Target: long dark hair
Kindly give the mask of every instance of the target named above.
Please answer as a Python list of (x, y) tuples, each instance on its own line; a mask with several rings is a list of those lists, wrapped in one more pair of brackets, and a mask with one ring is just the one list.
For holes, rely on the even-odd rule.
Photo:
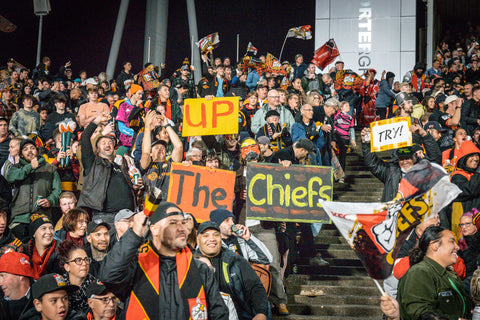
[(430, 243), (440, 240), (443, 237), (442, 232), (449, 229), (439, 226), (431, 226), (426, 228), (419, 240), (418, 246), (410, 251), (409, 255), (410, 267), (422, 261), (426, 254)]

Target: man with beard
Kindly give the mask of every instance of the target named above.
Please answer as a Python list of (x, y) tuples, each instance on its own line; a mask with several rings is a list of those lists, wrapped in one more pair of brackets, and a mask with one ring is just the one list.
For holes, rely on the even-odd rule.
[(87, 254), (92, 260), (90, 267), (90, 273), (95, 276), (98, 275), (101, 263), (107, 254), (109, 249), (110, 241), (110, 236), (109, 232), (110, 228), (109, 224), (99, 219), (94, 219), (88, 224), (87, 229), (86, 238), (89, 243), (85, 246), (85, 250)]
[(6, 178), (8, 182), (14, 185), (14, 196), (12, 202), (12, 220), (10, 224), (13, 233), (22, 241), (29, 237), (28, 228), (30, 221), (30, 214), (35, 213), (44, 214), (51, 218), (51, 208), (57, 206), (61, 190), (61, 184), (59, 175), (55, 167), (47, 163), (43, 157), (39, 156), (37, 147), (33, 141), (29, 139), (24, 139), (20, 145), (20, 158), (19, 163), (15, 164), (9, 171)]
[(122, 209), (128, 208), (133, 211), (136, 207), (136, 197), (135, 192), (142, 186), (141, 179), (138, 184), (134, 185), (128, 174), (128, 165), (123, 157), (121, 166), (114, 162), (116, 139), (114, 136), (100, 136), (96, 142), (96, 154), (94, 153), (92, 144), (90, 138), (99, 124), (107, 124), (111, 117), (108, 113), (100, 112), (96, 117), (86, 128), (83, 133), (81, 138), (82, 152), (82, 162), (84, 169), (84, 182), (81, 194), (77, 206), (89, 208), (93, 211), (93, 219), (101, 219), (107, 222), (108, 224), (113, 225), (115, 214)]
[[(228, 310), (223, 302), (218, 289), (218, 285), (212, 272), (207, 265), (193, 258), (192, 253), (187, 245), (187, 237), (186, 220), (181, 209), (168, 201), (160, 204), (151, 217), (147, 218), (142, 212), (135, 215), (133, 225), (120, 239), (105, 258), (99, 277), (125, 305), (123, 317), (127, 319), (142, 319), (146, 318), (163, 320), (210, 319), (228, 319)], [(148, 228), (150, 232), (150, 241), (144, 244), (144, 238)]]

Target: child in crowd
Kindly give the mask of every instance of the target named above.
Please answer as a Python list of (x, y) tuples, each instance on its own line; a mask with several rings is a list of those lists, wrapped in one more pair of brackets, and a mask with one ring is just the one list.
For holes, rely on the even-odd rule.
[[(345, 171), (346, 161), (347, 147), (351, 145), (352, 147), (356, 147), (354, 127), (354, 122), (353, 117), (349, 115), (350, 109), (350, 104), (345, 101), (341, 101), (339, 110), (336, 113), (334, 117), (334, 130), (336, 138), (338, 153), (339, 160), (342, 167), (343, 171)], [(339, 182), (343, 183), (343, 177)]]

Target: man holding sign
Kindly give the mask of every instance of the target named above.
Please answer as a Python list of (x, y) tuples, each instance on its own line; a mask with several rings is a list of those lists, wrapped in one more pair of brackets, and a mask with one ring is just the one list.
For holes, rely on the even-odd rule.
[[(416, 162), (425, 158), (437, 162), (440, 151), (438, 145), (430, 134), (425, 131), (420, 125), (411, 125), (410, 130), (415, 134), (415, 138), (419, 143), (412, 146), (403, 146), (394, 150), (392, 154), (393, 162), (387, 162), (382, 160), (373, 152), (374, 146), (370, 147), (370, 134), (373, 143), (376, 140), (380, 141), (380, 137), (373, 137), (375, 131), (371, 131), (370, 128), (364, 128), (361, 133), (362, 141), (362, 147), (365, 163), (369, 168), (373, 175), (384, 183), (384, 187), (381, 202), (387, 202), (392, 200), (397, 194), (399, 184), (402, 177)], [(423, 154), (423, 147), (420, 145), (423, 144), (427, 154)], [(375, 128), (375, 123), (372, 123), (372, 128)], [(378, 130), (377, 133), (384, 131)], [(378, 122), (384, 122), (384, 120)]]

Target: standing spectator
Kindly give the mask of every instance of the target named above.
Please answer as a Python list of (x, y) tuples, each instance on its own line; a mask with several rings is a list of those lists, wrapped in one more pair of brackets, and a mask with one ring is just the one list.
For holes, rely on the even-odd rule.
[(120, 132), (119, 140), (121, 145), (129, 148), (132, 146), (132, 142), (134, 134), (134, 130), (130, 126), (129, 117), (134, 108), (137, 107), (141, 108), (142, 100), (142, 96), (144, 92), (142, 87), (136, 84), (132, 84), (129, 89), (130, 94), (130, 98), (125, 100), (124, 102), (120, 104), (116, 118), (118, 124), (118, 128)]
[[(354, 121), (353, 117), (349, 114), (350, 110), (350, 104), (346, 101), (341, 101), (340, 104), (340, 108), (335, 115), (334, 120), (334, 131), (336, 136), (336, 140), (339, 152), (339, 160), (343, 170), (346, 171), (346, 161), (347, 147), (351, 145), (352, 147), (356, 147), (355, 134), (353, 127), (354, 127)], [(343, 178), (339, 180), (343, 183)]]
[[(144, 223), (147, 218), (142, 212), (135, 215), (132, 229), (127, 231), (105, 259), (101, 271), (100, 278), (125, 305), (124, 313), (125, 319), (142, 319), (146, 317), (153, 319), (191, 319), (194, 309), (205, 310), (199, 317), (213, 319), (228, 319), (228, 311), (223, 302), (218, 290), (218, 286), (213, 273), (207, 265), (192, 258), (192, 254), (187, 245), (187, 235), (183, 213), (180, 208), (171, 203), (165, 202), (161, 203), (149, 219), (150, 223)], [(151, 233), (151, 241), (144, 245), (144, 238), (148, 228)], [(147, 269), (143, 266), (148, 262), (152, 267)], [(147, 279), (157, 279), (154, 283)]]
[(323, 131), (317, 129), (315, 122), (313, 120), (313, 107), (308, 104), (303, 104), (300, 110), (302, 118), (298, 121), (292, 126), (292, 141), (295, 142), (301, 139), (308, 139), (312, 141), (315, 145), (316, 165), (322, 165), (322, 160), (321, 151), (325, 144), (325, 140), (324, 138)]
[(127, 90), (124, 85), (125, 81), (130, 80), (134, 80), (134, 76), (132, 72), (131, 73), (132, 66), (130, 62), (127, 61), (123, 63), (123, 69), (117, 77), (116, 82), (118, 85), (118, 93), (120, 96), (124, 96)]
[(8, 182), (14, 185), (14, 196), (12, 206), (12, 218), (11, 225), (16, 226), (11, 229), (19, 239), (24, 240), (28, 238), (28, 224), (30, 221), (30, 214), (35, 213), (43, 213), (50, 217), (51, 215), (51, 208), (57, 205), (61, 190), (60, 178), (55, 167), (47, 163), (44, 158), (38, 155), (38, 150), (33, 141), (28, 139), (24, 139), (20, 146), (21, 153), (20, 162), (11, 168), (6, 178)]
[(466, 70), (465, 75), (465, 81), (471, 83), (476, 83), (479, 79), (480, 81), (480, 68), (478, 60), (478, 57), (474, 56), (471, 61), (470, 68)]
[[(461, 120), (460, 120), (462, 127), (466, 130), (469, 135), (472, 135), (475, 128), (480, 125), (480, 85), (475, 85), (472, 89), (472, 95), (473, 95), (472, 99), (465, 101), (461, 107)], [(457, 112), (456, 108), (454, 112)]]
[(172, 87), (176, 88), (178, 86), (186, 85), (187, 87), (187, 91), (183, 96), (184, 99), (191, 98), (195, 98), (197, 97), (195, 87), (195, 83), (194, 85), (193, 79), (190, 75), (190, 70), (189, 65), (185, 64), (180, 68), (180, 76), (176, 77), (172, 79)]
[(60, 194), (59, 203), (60, 213), (52, 220), (57, 221), (57, 222), (54, 229), (56, 231), (60, 230), (63, 226), (63, 218), (64, 220), (66, 214), (71, 210), (76, 207), (77, 201), (77, 199), (74, 193), (69, 191), (65, 191)]
[(316, 90), (320, 92), (323, 92), (323, 83), (321, 79), (321, 74), (316, 74), (315, 72), (316, 68), (315, 64), (311, 63), (310, 63), (306, 71), (307, 73), (301, 78), (301, 82), (304, 92), (308, 92), (314, 90)]
[(422, 62), (417, 62), (414, 67), (413, 70), (408, 72), (404, 75), (403, 82), (408, 82), (412, 84), (413, 90), (413, 91), (417, 93), (421, 93), (426, 86), (425, 81), (425, 64)]
[(179, 106), (175, 100), (171, 100), (168, 86), (164, 85), (160, 85), (157, 90), (158, 97), (153, 99), (151, 105), (150, 110), (155, 110), (159, 111), (158, 105), (164, 106), (165, 112), (166, 117), (171, 120), (176, 124), (182, 117), (182, 112)]
[[(0, 116), (5, 118), (9, 121), (11, 120), (12, 116), (18, 109), (18, 105), (14, 104), (12, 96), (13, 96), (12, 92), (10, 90), (6, 89), (1, 95), (2, 98), (0, 102)], [(24, 96), (18, 100), (23, 101)]]
[(86, 128), (99, 114), (104, 112), (106, 113), (110, 113), (110, 109), (108, 105), (104, 103), (98, 101), (98, 90), (95, 86), (87, 90), (87, 94), (88, 102), (81, 105), (77, 115), (77, 122), (81, 128)]
[(93, 219), (103, 219), (113, 226), (114, 216), (121, 209), (127, 208), (133, 211), (136, 207), (136, 197), (135, 193), (141, 186), (141, 184), (133, 185), (132, 180), (129, 176), (126, 161), (122, 158), (122, 167), (114, 162), (114, 154), (116, 139), (111, 136), (100, 136), (96, 142), (96, 153), (94, 153), (92, 143), (90, 139), (99, 124), (106, 124), (111, 118), (108, 113), (103, 112), (98, 114), (94, 120), (87, 126), (81, 137), (82, 153), (82, 162), (84, 169), (84, 181), (78, 204), (78, 205), (93, 210)]
[(302, 54), (299, 54), (295, 55), (295, 62), (293, 65), (293, 79), (300, 78), (300, 79), (304, 76), (305, 72), (307, 69), (308, 68), (304, 61), (303, 56)]
[(53, 102), (55, 107), (55, 111), (54, 111), (47, 116), (45, 127), (47, 128), (48, 132), (44, 136), (51, 138), (55, 129), (58, 128), (58, 124), (63, 121), (75, 121), (75, 116), (71, 113), (66, 111), (66, 107), (67, 99), (63, 94), (59, 94), (54, 97)]
[(272, 90), (268, 92), (268, 105), (263, 106), (257, 111), (252, 119), (251, 129), (254, 133), (258, 132), (261, 127), (265, 125), (266, 121), (265, 117), (268, 111), (273, 110), (277, 111), (280, 115), (279, 122), (281, 126), (286, 125), (286, 130), (290, 130), (291, 126), (295, 123), (295, 121), (290, 111), (283, 106), (279, 104), (279, 94), (277, 90)]
[(7, 159), (4, 163), (1, 170), (1, 174), (5, 177), (7, 176), (8, 172), (13, 165), (19, 162), (20, 158), (20, 145), (23, 139), (21, 138), (15, 137), (10, 140), (9, 147), (9, 154)]
[(435, 59), (432, 64), (432, 67), (426, 71), (426, 76), (431, 76), (442, 77), (442, 73), (440, 67), (441, 65), (439, 60), (437, 59)]
[(38, 113), (33, 110), (33, 106), (34, 98), (30, 95), (25, 95), (22, 101), (24, 107), (13, 114), (12, 118), (9, 125), (9, 130), (16, 136), (26, 136), (33, 132), (37, 132), (40, 127), (40, 117)]
[(379, 92), (376, 99), (375, 104), (376, 112), (380, 119), (385, 119), (391, 114), (393, 101), (395, 98), (395, 94), (392, 90), (392, 84), (395, 77), (395, 74), (391, 72), (386, 72), (386, 77), (384, 80), (385, 71), (383, 71), (381, 80), (379, 86)]
[(241, 320), (253, 319), (258, 320), (266, 320), (269, 313), (269, 309), (267, 295), (262, 283), (248, 262), (240, 256), (222, 246), (222, 235), (219, 227), (216, 222), (208, 221), (200, 224), (198, 232), (197, 241), (199, 248), (199, 252), (211, 261), (219, 287), (220, 291), (230, 295), (234, 303), (237, 314)]

